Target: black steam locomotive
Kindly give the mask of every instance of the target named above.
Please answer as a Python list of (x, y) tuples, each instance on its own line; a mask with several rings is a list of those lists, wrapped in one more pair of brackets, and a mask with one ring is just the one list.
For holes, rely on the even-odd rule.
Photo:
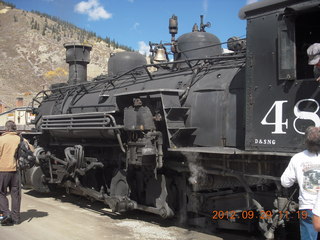
[[(113, 211), (120, 212), (136, 209), (157, 214), (165, 218), (177, 216), (186, 221), (196, 219), (199, 224), (214, 223), (215, 227), (231, 229), (249, 229), (257, 222), (267, 238), (272, 238), (275, 228), (286, 223), (287, 215), (295, 211), (296, 203), (294, 197), (284, 196), (279, 179), (292, 155), (303, 148), (304, 130), (311, 125), (320, 125), (319, 110), (319, 85), (314, 79), (312, 66), (308, 65), (306, 50), (313, 42), (320, 42), (320, 23), (318, 19), (320, 12), (320, 0), (266, 0), (243, 7), (240, 12), (240, 17), (247, 20), (247, 40), (232, 37), (228, 41), (229, 52), (224, 54), (219, 38), (205, 31), (209, 24), (194, 25), (192, 32), (174, 38), (178, 30), (177, 16), (169, 19), (169, 30), (173, 40), (169, 43), (150, 43), (151, 64), (147, 64), (144, 56), (133, 52), (120, 52), (110, 57), (108, 65), (108, 75), (99, 76), (88, 83), (86, 73), (91, 46), (87, 44), (65, 44), (66, 60), (69, 65), (69, 79), (67, 83), (53, 84), (50, 90), (40, 92), (33, 100), (33, 108), (36, 115), (36, 131), (34, 135), (38, 165), (27, 172), (25, 185), (29, 185), (39, 191), (50, 191), (55, 185), (63, 186), (68, 192), (82, 195), (106, 203)], [(169, 60), (168, 53), (173, 53), (173, 61)]]

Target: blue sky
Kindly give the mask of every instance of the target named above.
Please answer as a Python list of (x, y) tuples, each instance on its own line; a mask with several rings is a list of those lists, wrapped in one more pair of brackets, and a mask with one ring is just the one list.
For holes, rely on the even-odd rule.
[(239, 19), (238, 14), (240, 9), (246, 5), (258, 1), (256, 0), (5, 0), (8, 2), (15, 4), (17, 8), (29, 11), (36, 10), (54, 16), (56, 16), (79, 27), (95, 33), (103, 38), (107, 36), (121, 44), (128, 46), (136, 50), (145, 50), (149, 42), (170, 42), (171, 36), (168, 31), (168, 25), (169, 19), (174, 13), (178, 18), (178, 33), (176, 38), (185, 33), (190, 32), (194, 23), (200, 24), (200, 15), (204, 15), (204, 22), (211, 22), (211, 27), (206, 31), (215, 34), (223, 43), (231, 36), (245, 37), (246, 33), (246, 21)]

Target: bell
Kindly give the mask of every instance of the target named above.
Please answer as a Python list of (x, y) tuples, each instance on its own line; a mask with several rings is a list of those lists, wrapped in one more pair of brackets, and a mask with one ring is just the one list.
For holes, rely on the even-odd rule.
[(158, 48), (156, 51), (155, 58), (154, 56), (154, 61), (159, 62), (165, 62), (167, 61), (166, 52), (165, 54), (165, 49), (163, 48)]

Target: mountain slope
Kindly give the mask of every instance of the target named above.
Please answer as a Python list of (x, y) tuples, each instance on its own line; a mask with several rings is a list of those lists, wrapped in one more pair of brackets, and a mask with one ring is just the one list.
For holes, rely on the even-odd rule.
[(100, 38), (90, 34), (86, 33), (72, 25), (64, 24), (41, 15), (9, 7), (0, 2), (0, 85), (0, 101), (9, 108), (14, 107), (15, 103), (17, 97), (23, 97), (25, 105), (29, 103), (34, 95), (39, 91), (48, 87), (53, 83), (62, 82), (66, 82), (68, 77), (68, 66), (65, 62), (65, 51), (63, 44), (69, 42), (83, 42), (92, 44), (93, 48), (91, 52), (91, 61), (88, 67), (88, 81), (98, 75), (107, 73), (107, 65), (110, 54), (115, 49)]

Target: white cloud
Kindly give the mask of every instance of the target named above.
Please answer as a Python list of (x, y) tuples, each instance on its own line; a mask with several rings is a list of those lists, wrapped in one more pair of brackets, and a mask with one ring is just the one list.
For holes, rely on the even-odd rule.
[(137, 22), (136, 21), (131, 29), (133, 30), (137, 30), (137, 29), (140, 25), (141, 24)]
[(109, 19), (110, 18), (112, 17), (112, 14), (107, 12), (104, 8), (100, 3), (99, 0), (89, 0), (86, 2), (87, 1), (82, 1), (75, 5), (74, 11), (81, 14), (86, 14), (89, 16), (89, 20)]
[(257, 2), (259, 1), (257, 0), (247, 0), (246, 4), (249, 5), (247, 4), (251, 4)]
[(147, 55), (146, 56), (150, 54), (149, 49), (150, 49), (149, 45), (147, 45), (144, 41), (140, 41), (138, 42), (139, 48), (139, 53), (143, 55)]

